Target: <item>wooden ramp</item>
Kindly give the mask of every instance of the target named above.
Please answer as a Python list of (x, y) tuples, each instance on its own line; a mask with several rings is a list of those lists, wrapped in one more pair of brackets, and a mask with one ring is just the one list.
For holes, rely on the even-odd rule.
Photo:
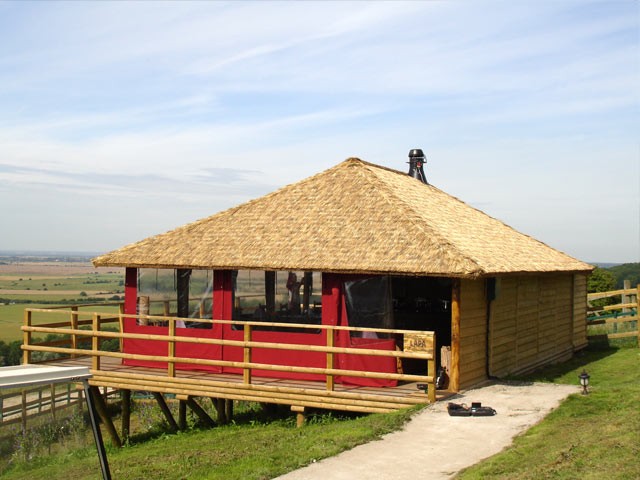
[[(125, 366), (118, 358), (102, 358), (99, 370), (90, 370), (93, 375), (89, 383), (93, 386), (138, 391), (145, 391), (174, 394), (180, 396), (208, 397), (230, 400), (240, 400), (289, 405), (295, 408), (318, 408), (334, 410), (362, 412), (388, 412), (416, 405), (429, 403), (427, 394), (417, 388), (418, 384), (411, 382), (402, 383), (395, 387), (361, 387), (336, 384), (330, 392), (322, 382), (258, 377), (254, 376), (250, 384), (243, 383), (243, 375), (217, 374), (209, 372), (177, 370), (174, 377), (166, 376), (166, 369)], [(86, 357), (51, 361), (47, 364), (63, 366), (91, 366), (91, 358)], [(438, 399), (448, 396), (448, 392), (442, 391), (438, 392)]]

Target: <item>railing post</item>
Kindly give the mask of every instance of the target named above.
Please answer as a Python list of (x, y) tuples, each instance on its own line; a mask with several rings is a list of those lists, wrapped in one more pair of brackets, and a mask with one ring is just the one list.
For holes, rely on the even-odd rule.
[(100, 356), (99, 358), (100, 341), (99, 337), (95, 334), (100, 331), (100, 316), (95, 312), (93, 313), (92, 324), (92, 369), (96, 370), (100, 370)]
[(51, 384), (50, 387), (50, 392), (51, 400), (50, 407), (53, 419), (55, 420), (56, 418), (56, 391), (55, 384)]
[[(32, 313), (29, 309), (25, 309), (24, 314), (24, 326), (31, 327), (32, 319)], [(31, 342), (31, 331), (23, 331), (23, 346), (29, 346)], [(28, 350), (23, 350), (23, 364), (27, 364), (31, 363), (31, 352)]]
[[(78, 306), (71, 306), (71, 328), (75, 330), (78, 328)], [(77, 336), (74, 332), (71, 337), (71, 347), (76, 350), (77, 347)], [(77, 355), (75, 353), (71, 354), (71, 358), (76, 358)]]
[[(246, 365), (251, 362), (251, 347), (245, 346), (243, 350), (243, 361)], [(252, 333), (251, 326), (252, 325), (246, 324), (244, 326), (244, 342), (251, 342)], [(250, 384), (252, 380), (251, 377), (251, 368), (245, 367), (243, 370), (243, 380), (245, 384)]]
[[(327, 328), (326, 331), (326, 344), (328, 348), (334, 348), (334, 332), (333, 328)], [(327, 370), (332, 370), (334, 367), (334, 356), (333, 352), (326, 352), (326, 366)], [(334, 390), (334, 375), (327, 372), (326, 377), (326, 388), (329, 392)]]
[(27, 393), (25, 389), (21, 389), (21, 416), (22, 432), (26, 434), (27, 426)]
[(168, 328), (169, 341), (168, 346), (168, 377), (175, 377), (175, 362), (174, 362), (176, 347), (175, 343), (174, 338), (176, 331), (176, 322), (174, 318), (170, 318)]
[(170, 316), (170, 302), (168, 301), (164, 301), (163, 306), (163, 315), (166, 316)]
[(637, 343), (639, 348), (640, 346), (640, 284), (638, 284), (636, 288), (636, 318), (637, 316), (636, 325), (636, 329), (638, 332), (638, 336)]
[(428, 398), (430, 403), (435, 403), (436, 399), (436, 369), (435, 365), (436, 351), (436, 336), (434, 331), (432, 338), (433, 338), (432, 345), (432, 357), (427, 362), (427, 374), (433, 377), (432, 381), (428, 388)]

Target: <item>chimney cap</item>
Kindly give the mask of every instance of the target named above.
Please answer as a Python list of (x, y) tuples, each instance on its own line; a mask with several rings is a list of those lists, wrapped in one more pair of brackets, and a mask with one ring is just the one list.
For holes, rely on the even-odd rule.
[(424, 154), (422, 150), (423, 149), (411, 149), (408, 156), (410, 157), (408, 158), (424, 158)]

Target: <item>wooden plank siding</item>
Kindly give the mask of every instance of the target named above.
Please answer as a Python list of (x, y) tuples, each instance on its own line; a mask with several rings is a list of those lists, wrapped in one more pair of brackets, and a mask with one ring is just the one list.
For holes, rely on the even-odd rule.
[[(580, 280), (576, 281), (573, 275), (552, 275), (505, 277), (498, 280), (497, 297), (491, 304), (490, 325), (490, 375), (499, 377), (531, 370), (541, 365), (569, 358), (573, 352), (576, 338), (580, 338), (585, 335), (578, 325), (580, 310), (576, 310), (576, 305), (580, 303), (579, 296), (582, 291)], [(582, 314), (586, 314), (586, 307), (583, 307)], [(586, 299), (586, 290), (582, 295)]]
[(461, 280), (460, 333), (460, 388), (464, 389), (486, 380), (486, 320), (487, 316), (485, 286), (485, 280)]
[(573, 294), (574, 298), (573, 305), (573, 345), (575, 351), (586, 347), (588, 342), (587, 337), (587, 328), (586, 324), (587, 310), (587, 274), (576, 274), (573, 278)]

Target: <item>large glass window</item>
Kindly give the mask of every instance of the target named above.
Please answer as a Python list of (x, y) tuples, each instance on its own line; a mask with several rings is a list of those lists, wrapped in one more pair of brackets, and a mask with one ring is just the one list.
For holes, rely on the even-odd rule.
[[(161, 316), (178, 316), (185, 319), (178, 323), (178, 327), (195, 328), (211, 328), (211, 324), (199, 322), (199, 319), (212, 319), (213, 287), (213, 272), (208, 270), (172, 269), (139, 269), (138, 284), (138, 313)], [(157, 325), (166, 325), (166, 322), (150, 319), (146, 324)], [(145, 324), (143, 319), (139, 323)]]
[[(321, 276), (320, 272), (284, 271), (271, 272), (267, 271), (242, 270), (234, 272), (234, 309), (233, 320), (258, 321), (278, 323), (321, 324)], [(263, 330), (295, 331), (291, 328), (265, 326)], [(312, 333), (317, 331), (306, 329), (297, 329), (305, 333)]]
[[(377, 276), (344, 282), (347, 312), (349, 325), (355, 327), (390, 329), (394, 328), (393, 305), (389, 276)], [(380, 337), (380, 334), (373, 332), (351, 332), (351, 336)]]

